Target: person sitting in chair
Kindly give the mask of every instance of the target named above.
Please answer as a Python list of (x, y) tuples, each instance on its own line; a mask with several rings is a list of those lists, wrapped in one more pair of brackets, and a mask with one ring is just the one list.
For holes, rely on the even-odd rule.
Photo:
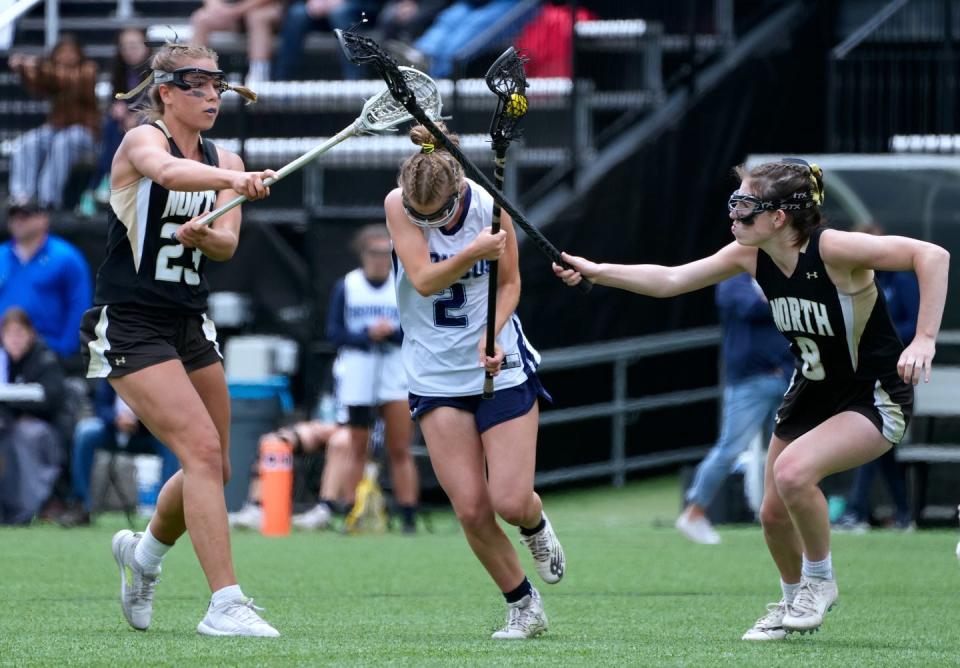
[[(79, 507), (61, 518), (60, 523), (66, 526), (86, 525), (90, 523), (90, 512), (92, 508), (91, 480), (95, 451), (99, 449), (134, 454), (156, 454), (162, 458), (161, 486), (181, 467), (177, 457), (155, 437), (149, 431), (126, 404), (116, 394), (109, 382), (103, 379), (98, 382), (94, 395), (94, 415), (79, 421), (74, 433), (74, 446), (72, 456), (72, 482), (74, 495), (79, 502)], [(125, 500), (125, 504), (132, 505), (137, 499)]]

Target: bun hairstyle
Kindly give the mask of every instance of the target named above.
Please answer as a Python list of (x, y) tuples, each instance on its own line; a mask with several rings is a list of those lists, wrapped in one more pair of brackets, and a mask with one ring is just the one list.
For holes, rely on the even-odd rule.
[(823, 172), (819, 166), (799, 159), (786, 158), (781, 161), (762, 164), (748, 170), (743, 164), (735, 168), (736, 175), (742, 180), (749, 180), (755, 195), (764, 201), (780, 202), (789, 219), (789, 224), (797, 233), (796, 245), (801, 246), (807, 241), (813, 231), (827, 224), (820, 210), (824, 199)]
[[(219, 55), (213, 50), (205, 46), (191, 45), (168, 42), (163, 44), (150, 61), (150, 72), (140, 84), (128, 92), (115, 94), (117, 100), (125, 100), (134, 98), (146, 89), (145, 101), (135, 108), (147, 122), (153, 122), (161, 118), (165, 110), (159, 91), (159, 84), (154, 83), (155, 71), (172, 72), (194, 60), (209, 59), (217, 64)], [(245, 86), (236, 86), (227, 84), (226, 88), (237, 93), (246, 99), (249, 103), (256, 102), (257, 94)]]
[[(439, 199), (447, 199), (459, 188), (464, 176), (463, 168), (424, 125), (416, 125), (409, 132), (410, 140), (422, 149), (405, 160), (401, 167), (398, 179), (398, 184), (408, 199), (416, 205)], [(458, 135), (448, 132), (442, 121), (437, 121), (436, 125), (455, 146), (459, 147), (460, 143)]]

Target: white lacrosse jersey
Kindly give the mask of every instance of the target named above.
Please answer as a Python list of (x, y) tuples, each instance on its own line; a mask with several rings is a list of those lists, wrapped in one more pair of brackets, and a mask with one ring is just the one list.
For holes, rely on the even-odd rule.
[[(344, 406), (374, 406), (390, 401), (407, 400), (407, 386), (401, 358), (400, 345), (389, 341), (385, 341), (375, 345), (354, 346), (346, 343), (339, 348), (334, 367), (334, 376), (338, 400)], [(370, 326), (381, 319), (388, 319), (399, 332), (400, 325), (393, 274), (380, 286), (372, 285), (364, 275), (362, 269), (358, 268), (348, 273), (343, 279), (342, 312), (331, 314), (331, 318), (342, 317), (343, 327), (349, 335), (360, 335), (365, 338), (365, 333)], [(341, 296), (335, 294), (331, 308), (340, 308)]]
[[(485, 375), (479, 364), (478, 345), (485, 332), (487, 318), (489, 262), (483, 259), (469, 269), (455, 284), (429, 297), (423, 297), (415, 290), (399, 259), (394, 256), (397, 299), (403, 331), (402, 355), (411, 392), (423, 396), (464, 396), (481, 394)], [(452, 229), (428, 228), (422, 230), (427, 240), (431, 262), (439, 262), (460, 252), (486, 227), (491, 226), (493, 203), (490, 194), (468, 179), (463, 214)], [(503, 365), (495, 381), (495, 389), (505, 389), (522, 384), (534, 373), (540, 361), (539, 353), (526, 340), (518, 317), (514, 313), (499, 334), (496, 341), (505, 353)]]

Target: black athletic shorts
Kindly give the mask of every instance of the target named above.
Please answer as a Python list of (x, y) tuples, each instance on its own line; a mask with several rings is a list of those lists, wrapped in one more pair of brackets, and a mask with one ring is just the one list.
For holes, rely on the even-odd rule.
[(349, 405), (344, 407), (345, 410), (341, 411), (338, 422), (341, 426), (346, 426), (362, 428), (369, 428), (373, 426), (379, 413), (379, 406), (359, 405)]
[(872, 422), (886, 439), (895, 445), (901, 441), (912, 414), (914, 397), (913, 386), (906, 383), (896, 374), (873, 380), (825, 381), (810, 381), (797, 374), (791, 384), (777, 413), (774, 432), (777, 437), (788, 442), (796, 439), (833, 416), (842, 412), (851, 411), (862, 414)]
[(156, 364), (175, 359), (180, 359), (188, 373), (223, 360), (218, 345), (214, 323), (206, 315), (130, 304), (94, 306), (83, 314), (80, 331), (81, 347), (87, 378), (120, 377)]

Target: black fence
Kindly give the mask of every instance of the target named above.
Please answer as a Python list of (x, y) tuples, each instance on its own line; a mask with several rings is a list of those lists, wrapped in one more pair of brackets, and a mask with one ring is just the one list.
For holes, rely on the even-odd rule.
[(883, 152), (888, 150), (890, 137), (895, 134), (941, 134), (957, 132), (957, 76), (960, 63), (960, 0), (896, 0), (885, 4), (871, 15), (857, 14), (865, 3), (845, 3), (840, 10), (837, 23), (840, 31), (850, 33), (831, 52), (828, 59), (828, 151), (833, 152)]

